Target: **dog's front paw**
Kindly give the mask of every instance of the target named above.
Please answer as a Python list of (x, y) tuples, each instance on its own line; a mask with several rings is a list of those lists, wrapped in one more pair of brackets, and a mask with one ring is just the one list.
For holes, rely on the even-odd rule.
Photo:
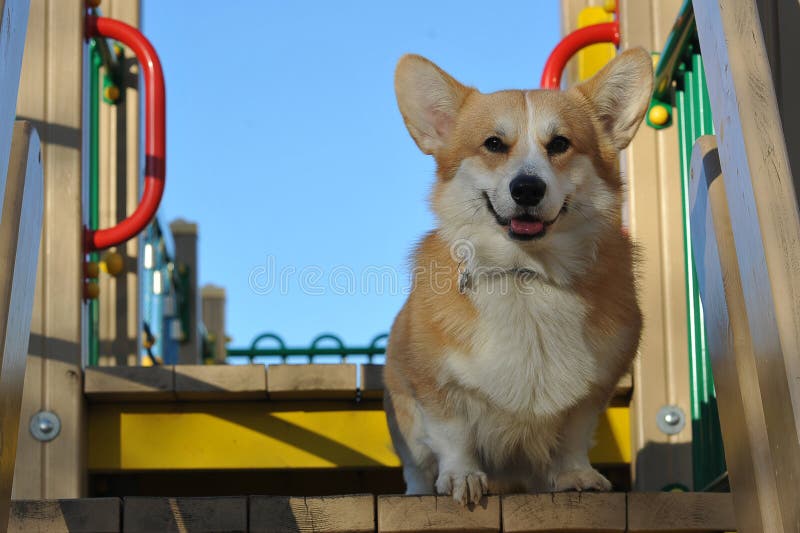
[(455, 501), (463, 505), (470, 503), (478, 503), (482, 497), (488, 490), (488, 480), (486, 474), (480, 471), (454, 472), (456, 471), (443, 471), (438, 477), (436, 481), (436, 487), (437, 493), (451, 495)]
[(551, 484), (552, 490), (558, 492), (575, 490), (578, 491), (610, 491), (612, 487), (611, 483), (601, 474), (592, 467), (583, 469), (571, 470), (561, 472), (552, 479)]

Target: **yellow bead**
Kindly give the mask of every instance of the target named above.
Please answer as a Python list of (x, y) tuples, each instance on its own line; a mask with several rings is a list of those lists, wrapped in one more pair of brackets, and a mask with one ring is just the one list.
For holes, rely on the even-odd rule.
[(616, 9), (616, 1), (614, 0), (606, 0), (604, 3), (603, 8), (606, 12), (611, 13), (613, 13)]
[(123, 272), (124, 268), (124, 261), (122, 255), (117, 252), (107, 252), (104, 258), (106, 270), (110, 275), (116, 276)]
[(110, 85), (105, 87), (104, 92), (104, 97), (111, 101), (117, 101), (120, 96), (120, 91), (118, 87), (114, 85)]
[(656, 53), (654, 53), (650, 56), (652, 57), (653, 67), (654, 71), (657, 67), (660, 59), (660, 54)]
[(651, 123), (659, 126), (663, 125), (667, 123), (669, 119), (669, 115), (668, 111), (664, 106), (660, 105), (655, 105), (650, 109), (648, 117)]
[(97, 278), (99, 275), (99, 266), (97, 262), (91, 261), (85, 262), (85, 277), (90, 278)]
[(84, 298), (94, 300), (99, 296), (99, 286), (97, 282), (88, 282), (84, 284)]

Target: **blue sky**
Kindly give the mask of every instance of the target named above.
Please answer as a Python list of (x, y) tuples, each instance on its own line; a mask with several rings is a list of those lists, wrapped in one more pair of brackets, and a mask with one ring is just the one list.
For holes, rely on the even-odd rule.
[(433, 160), (420, 153), (408, 134), (395, 104), (392, 73), (399, 57), (407, 51), (427, 56), (461, 81), (485, 91), (536, 87), (547, 55), (559, 39), (559, 3), (555, 0), (507, 0), (501, 3), (442, 1), (277, 2), (270, 0), (144, 0), (142, 27), (160, 54), (167, 82), (167, 186), (159, 216), (163, 224), (180, 217), (199, 223), (200, 282), (225, 286), (228, 296), (227, 329), (236, 347), (248, 345), (256, 334), (267, 331), (278, 333), (292, 346), (306, 346), (318, 333), (333, 332), (352, 345), (366, 344), (375, 334), (386, 332), (404, 300), (408, 279), (408, 255), (414, 244), (434, 223), (426, 202), (434, 176)]

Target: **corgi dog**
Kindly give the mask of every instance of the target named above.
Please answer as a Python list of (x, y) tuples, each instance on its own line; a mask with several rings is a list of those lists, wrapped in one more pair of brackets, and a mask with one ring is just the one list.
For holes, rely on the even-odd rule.
[(644, 49), (632, 49), (619, 55), (592, 78), (568, 90), (512, 90), (486, 94), (461, 84), (426, 58), (409, 54), (400, 59), (395, 76), (396, 97), (406, 126), (421, 151), (434, 157), (437, 170), (430, 201), (439, 226), (420, 241), (413, 255), (412, 289), (391, 330), (387, 346), (384, 402), (394, 448), (401, 459), (408, 494), (447, 494), (462, 504), (478, 502), (487, 492), (611, 490), (611, 483), (590, 465), (588, 454), (598, 417), (605, 409), (621, 376), (629, 370), (640, 340), (642, 318), (636, 295), (633, 245), (620, 226), (624, 190), (618, 167), (619, 153), (632, 139), (647, 110), (653, 85), (652, 59)]

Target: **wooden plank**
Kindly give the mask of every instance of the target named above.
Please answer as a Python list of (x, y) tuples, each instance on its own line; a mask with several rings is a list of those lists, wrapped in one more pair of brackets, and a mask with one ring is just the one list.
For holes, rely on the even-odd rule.
[(180, 219), (176, 219), (170, 223), (169, 227), (173, 237), (175, 255), (174, 262), (177, 269), (188, 268), (189, 287), (187, 297), (189, 301), (189, 311), (186, 319), (190, 325), (188, 329), (188, 338), (182, 340), (179, 346), (178, 360), (179, 364), (196, 364), (201, 362), (201, 348), (197, 329), (200, 300), (198, 290), (198, 232), (196, 223)]
[(38, 500), (16, 500), (12, 502), (12, 510), (8, 533), (36, 532), (59, 533), (111, 533), (121, 531), (121, 501), (117, 498), (87, 498), (85, 499)]
[(97, 367), (85, 369), (84, 386), (84, 391), (87, 398), (93, 401), (159, 401), (175, 399), (174, 376), (174, 368), (171, 364), (166, 366), (140, 367)]
[(613, 533), (626, 531), (626, 495), (622, 493), (587, 493), (574, 492), (570, 493), (512, 495), (502, 496), (501, 502), (503, 531), (507, 533), (550, 532), (568, 532), (577, 533), (587, 531)]
[(265, 533), (312, 533), (360, 533), (373, 532), (375, 528), (375, 503), (373, 495), (347, 495), (345, 496), (298, 497), (272, 496), (251, 496), (249, 500), (249, 531)]
[(178, 365), (174, 366), (175, 378), (175, 390), (178, 400), (232, 400), (252, 398), (266, 398), (267, 391), (266, 372), (264, 365)]
[(0, 81), (2, 85), (0, 91), (0, 207), (4, 202), (4, 196), (6, 189), (6, 170), (9, 166), (18, 91), (19, 87), (29, 8), (29, 0), (0, 0), (0, 56), (3, 60), (0, 64)]
[(227, 342), (226, 327), (226, 292), (224, 287), (207, 284), (202, 287), (201, 292), (201, 298), (202, 322), (211, 338), (214, 361), (219, 364), (224, 364), (226, 360), (227, 354), (226, 346)]
[(17, 122), (14, 127), (10, 152), (0, 231), (0, 264), (4, 265), (0, 272), (0, 451), (0, 531), (8, 521), (8, 506), (11, 496), (27, 355), (29, 342), (43, 211), (43, 182), (39, 138), (29, 123)]
[(735, 214), (730, 220), (749, 332), (751, 337), (753, 366), (757, 372), (763, 416), (780, 504), (779, 515), (784, 528), (795, 531), (800, 525), (800, 508), (796, 496), (797, 481), (800, 477), (800, 454), (798, 450), (800, 427), (800, 298), (800, 222), (788, 156), (758, 14), (754, 0), (715, 0), (695, 4), (698, 32), (704, 60), (715, 129), (719, 132), (718, 148), (729, 212)]
[[(141, 197), (139, 187), (141, 170), (140, 123), (140, 100), (138, 68), (131, 49), (125, 45), (122, 69), (121, 97), (114, 106), (101, 101), (99, 119), (99, 222), (101, 228), (111, 228), (135, 210)], [(101, 365), (118, 366), (139, 365), (138, 344), (142, 326), (139, 311), (139, 236), (123, 244), (109, 249), (122, 255), (124, 268), (119, 275), (101, 275), (98, 280), (100, 292), (98, 297), (99, 315), (99, 361)], [(104, 2), (101, 6), (104, 16), (118, 20), (137, 28), (140, 24), (140, 0), (127, 0), (123, 2)]]
[(123, 531), (133, 533), (150, 533), (155, 532), (174, 533), (247, 532), (247, 497), (190, 497), (168, 498), (144, 497), (128, 497), (124, 499)]
[[(715, 137), (707, 136), (699, 138), (694, 148), (692, 167), (691, 207), (693, 240), (699, 283), (703, 301), (710, 359), (712, 363), (727, 464), (734, 498), (737, 522), (742, 531), (782, 531), (779, 491), (775, 477), (776, 465), (770, 451), (770, 436), (767, 430), (751, 336), (748, 327), (747, 316), (726, 194)], [(789, 390), (784, 386), (774, 384), (779, 389), (771, 394), (783, 394), (786, 404), (790, 403)]]
[(734, 516), (733, 499), (729, 493), (695, 493), (679, 492), (639, 493), (633, 492), (628, 494), (628, 531), (632, 533), (643, 532), (651, 533), (696, 532), (720, 532), (733, 531), (737, 529)]
[[(373, 364), (362, 364), (360, 367), (360, 373), (359, 390), (362, 398), (369, 399), (381, 399), (383, 396), (384, 385), (383, 384), (383, 365)], [(610, 405), (616, 407), (625, 406), (629, 405), (633, 389), (633, 379), (631, 373), (626, 373), (620, 380), (615, 389)]]
[(83, 262), (81, 129), (83, 113), (83, 21), (86, 6), (82, 0), (31, 0), (17, 111), (18, 118), (26, 117), (34, 123), (42, 140), (42, 158), (44, 169), (44, 219), (27, 369), (23, 399), (23, 420), (40, 410), (56, 411), (61, 421), (61, 432), (55, 440), (45, 443), (35, 440), (27, 430), (19, 432), (17, 464), (15, 471), (14, 494), (16, 498), (72, 498), (84, 495), (86, 486), (85, 403), (82, 391), (82, 316)]
[[(657, 131), (642, 124), (630, 146), (621, 155), (620, 166), (626, 185), (626, 211), (623, 215), (634, 242), (643, 243), (640, 252), (638, 295), (645, 321), (638, 355), (633, 366), (633, 381), (644, 386), (634, 387), (631, 403), (631, 435), (634, 460), (632, 467), (634, 486), (639, 490), (660, 490), (666, 485), (680, 483), (688, 487), (692, 486), (691, 423), (676, 435), (665, 435), (657, 425), (657, 412), (665, 405), (678, 405), (688, 417), (690, 409), (686, 282), (683, 225), (675, 222), (683, 219), (677, 130), (673, 127)], [(621, 50), (638, 46), (655, 51), (661, 51), (683, 0), (628, 0), (620, 8)]]
[(464, 507), (457, 503), (449, 496), (378, 496), (377, 505), (377, 524), (379, 533), (430, 532), (500, 532), (500, 500), (498, 496), (489, 496), (484, 498), (480, 504)]
[(331, 399), (356, 398), (356, 365), (350, 364), (308, 364), (306, 365), (270, 365), (268, 369), (268, 392), (271, 399)]
[(384, 388), (383, 375), (383, 365), (373, 364), (362, 364), (360, 367), (360, 375), (359, 388), (362, 398), (371, 399), (382, 399)]

